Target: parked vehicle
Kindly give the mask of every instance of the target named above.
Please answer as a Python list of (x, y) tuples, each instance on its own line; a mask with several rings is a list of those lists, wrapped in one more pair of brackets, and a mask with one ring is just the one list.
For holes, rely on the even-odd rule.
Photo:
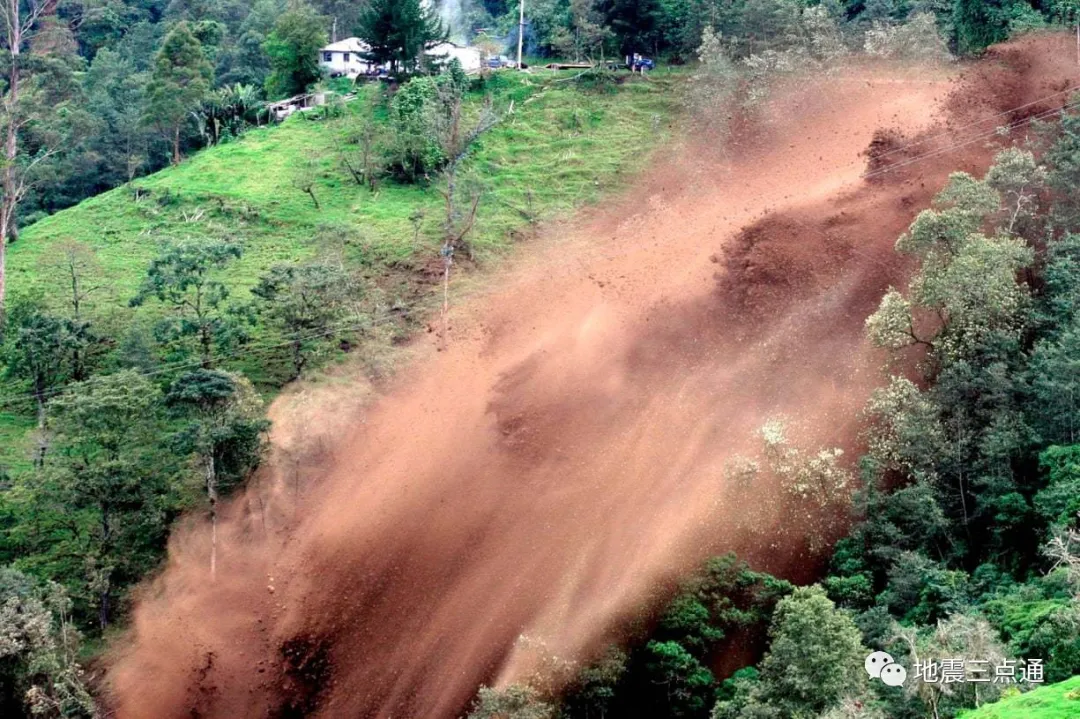
[(633, 72), (638, 72), (642, 73), (656, 69), (656, 62), (650, 58), (634, 53), (635, 54), (626, 56), (626, 67)]

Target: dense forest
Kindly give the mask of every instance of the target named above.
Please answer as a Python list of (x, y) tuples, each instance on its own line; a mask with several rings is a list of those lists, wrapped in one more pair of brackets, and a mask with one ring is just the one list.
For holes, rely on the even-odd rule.
[[(802, 589), (749, 568), (736, 557), (718, 557), (691, 580), (639, 640), (581, 671), (559, 697), (531, 685), (480, 691), (472, 717), (631, 717), (644, 706), (655, 717), (950, 717), (1015, 689), (1001, 685), (932, 685), (917, 695), (888, 693), (876, 684), (853, 694), (849, 679), (872, 649), (909, 661), (946, 654), (1045, 659), (1045, 681), (1056, 682), (1080, 673), (1080, 443), (1076, 397), (1080, 389), (1080, 113), (1044, 127), (1028, 149), (1004, 151), (983, 179), (958, 174), (896, 245), (921, 265), (909, 286), (889, 293), (866, 325), (870, 340), (902, 357), (919, 347), (923, 355), (913, 376), (896, 375), (866, 406), (868, 452), (858, 463), (861, 482), (852, 529), (834, 548), (827, 577)], [(223, 278), (241, 259), (241, 247), (225, 238), (174, 237), (161, 248), (123, 301), (154, 313), (144, 332), (130, 332), (121, 315), (91, 310), (101, 270), (88, 247), (73, 241), (51, 260), (65, 292), (49, 298), (1, 278), (3, 406), (33, 422), (33, 453), (0, 473), (0, 715), (96, 716), (86, 665), (112, 627), (124, 623), (129, 589), (160, 565), (171, 523), (193, 507), (209, 513), (257, 467), (267, 449), (263, 397), (339, 352), (350, 308), (374, 290), (359, 273), (322, 258), (276, 265), (250, 282), (250, 297), (237, 297)], [(355, 91), (349, 82), (321, 75), (316, 51), (331, 39), (355, 35), (368, 42), (376, 59), (398, 62), (400, 87), (363, 91), (365, 108), (348, 112), (347, 147), (334, 157), (358, 186), (439, 187), (448, 207), (439, 240), (444, 259), (463, 249), (480, 197), (457, 175), (473, 143), (498, 123), (497, 109), (483, 99), (496, 83), (425, 63), (423, 46), (451, 36), (499, 54), (517, 47), (517, 5), (503, 0), (427, 5), (417, 2), (317, 0), (71, 0), (41, 5), (14, 0), (3, 7), (0, 125), (6, 152), (0, 194), (0, 246), (31, 241), (19, 231), (66, 207), (121, 186), (140, 199), (139, 179), (269, 123), (266, 103), (316, 88)], [(1080, 21), (1080, 1), (940, 0), (538, 0), (527, 3), (524, 45), (529, 57), (600, 58), (638, 52), (707, 70), (686, 78), (707, 88), (716, 51), (753, 71), (794, 47), (855, 47), (930, 34), (953, 53), (970, 55), (1017, 32)], [(720, 682), (708, 667), (735, 634), (759, 637), (767, 648), (761, 661)], [(237, 360), (257, 330), (278, 338), (273, 359)], [(779, 427), (763, 435), (764, 451), (790, 460)], [(300, 172), (292, 185), (319, 209), (317, 184)], [(839, 471), (828, 462), (809, 472)]]
[[(6, 96), (7, 114), (19, 118), (15, 177), (8, 179), (5, 237), (15, 237), (19, 226), (178, 160), (184, 152), (230, 140), (250, 125), (265, 121), (261, 103), (303, 91), (321, 80), (315, 51), (331, 39), (356, 35), (389, 52), (446, 33), (497, 53), (517, 47), (517, 11), (501, 0), (453, 2), (455, 10), (438, 17), (419, 8), (412, 19), (387, 24), (394, 3), (279, 0), (224, 2), (70, 2), (15, 7), (25, 33), (1, 39), (9, 52), (4, 74), (19, 90)], [(577, 57), (647, 52), (679, 62), (693, 59), (706, 27), (729, 39), (736, 53), (748, 55), (768, 49), (798, 29), (804, 0), (650, 0), (642, 3), (617, 0), (542, 0), (528, 4), (525, 48), (530, 55)], [(964, 0), (826, 0), (820, 4), (850, 31), (903, 20), (917, 13), (931, 12), (954, 52), (974, 52), (1019, 30), (1051, 23), (1072, 22), (1080, 11), (1072, 0), (968, 2)], [(404, 44), (390, 38), (416, 38)]]

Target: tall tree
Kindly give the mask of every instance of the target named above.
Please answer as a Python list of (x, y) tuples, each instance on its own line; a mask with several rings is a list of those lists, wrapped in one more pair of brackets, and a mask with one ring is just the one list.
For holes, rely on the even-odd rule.
[(165, 531), (155, 499), (167, 490), (168, 451), (160, 444), (161, 393), (156, 387), (136, 371), (127, 370), (79, 383), (49, 404), (55, 415), (56, 436), (43, 491), (50, 494), (60, 508), (88, 515), (79, 540), (92, 563), (88, 582), (97, 605), (99, 626), (104, 630), (111, 622), (113, 598), (120, 577), (124, 583), (136, 580), (149, 567), (137, 565), (137, 547), (148, 539), (144, 534), (148, 528), (160, 535)]
[(953, 20), (956, 36), (955, 40), (958, 51), (962, 53), (971, 53), (980, 51), (992, 44), (1005, 39), (1008, 35), (1010, 15), (1009, 11), (1012, 6), (1022, 4), (1013, 0), (955, 0)]
[(369, 60), (379, 64), (389, 64), (393, 72), (414, 72), (419, 65), (425, 49), (446, 39), (447, 31), (433, 10), (422, 4), (420, 0), (372, 0), (360, 17), (357, 35), (370, 46)]
[(242, 251), (238, 245), (218, 240), (203, 241), (190, 240), (169, 245), (151, 263), (141, 289), (130, 302), (131, 306), (139, 306), (152, 297), (172, 309), (173, 316), (158, 323), (156, 330), (159, 341), (173, 342), (190, 338), (195, 340), (203, 368), (209, 369), (214, 366), (214, 349), (228, 343), (240, 336), (238, 319), (226, 303), (230, 292), (216, 274), (232, 260), (241, 257)]
[(262, 47), (270, 60), (271, 72), (266, 81), (267, 94), (273, 97), (287, 97), (305, 92), (309, 86), (320, 79), (319, 50), (327, 43), (326, 18), (319, 15), (308, 5), (297, 0), (290, 5), (289, 10), (280, 16)]
[(618, 38), (623, 53), (637, 53), (655, 52), (657, 48), (659, 19), (661, 8), (658, 0), (603, 0), (601, 6), (608, 23)]
[(211, 579), (217, 575), (217, 504), (223, 491), (242, 479), (259, 464), (264, 448), (263, 435), (270, 425), (262, 416), (262, 402), (249, 381), (240, 375), (213, 370), (200, 369), (180, 376), (169, 388), (165, 401), (187, 422), (177, 437), (179, 448), (193, 454), (202, 473), (210, 513), (212, 537), (210, 564)]
[(484, 686), (480, 687), (467, 719), (554, 719), (558, 713), (556, 707), (547, 701), (534, 689), (526, 685), (515, 684), (500, 690)]
[[(994, 629), (981, 616), (958, 613), (939, 621), (932, 627), (898, 627), (898, 640), (894, 655), (906, 648), (910, 667), (921, 661), (933, 660), (939, 657), (978, 657), (985, 667), (998, 667), (1009, 655)], [(976, 707), (985, 702), (993, 702), (1007, 686), (999, 682), (975, 680), (950, 684), (943, 682), (916, 681), (911, 688), (913, 693), (925, 706), (930, 716), (956, 716), (960, 709)], [(982, 676), (988, 678), (992, 670), (984, 668)], [(973, 677), (978, 670), (968, 669)]]
[(770, 631), (770, 648), (761, 665), (761, 681), (750, 701), (772, 708), (776, 716), (814, 716), (837, 704), (844, 695), (857, 693), (866, 682), (863, 662), (868, 653), (862, 644), (860, 631), (848, 615), (836, 607), (818, 585), (801, 587), (778, 603)]
[(612, 30), (605, 25), (605, 19), (600, 9), (599, 0), (571, 0), (569, 10), (569, 22), (567, 27), (559, 27), (552, 38), (552, 44), (563, 54), (579, 59), (585, 56), (589, 57), (602, 53), (605, 44), (613, 35)]
[[(1045, 173), (1029, 152), (1005, 150), (981, 182), (964, 173), (956, 173), (934, 202), (934, 208), (920, 213), (896, 248), (922, 260), (905, 296), (891, 289), (867, 324), (871, 341), (893, 350), (917, 344), (926, 349), (923, 376), (934, 384), (924, 395), (907, 380), (895, 380), (889, 390), (875, 397), (878, 419), (876, 428), (892, 427), (872, 441), (872, 449), (892, 448), (882, 459), (917, 479), (926, 478), (936, 489), (945, 513), (962, 532), (955, 545), (971, 562), (995, 552), (1028, 557), (1016, 548), (1035, 543), (1030, 505), (1017, 483), (1016, 467), (1034, 438), (1020, 403), (1028, 390), (1018, 369), (1025, 360), (1022, 342), (1033, 320), (1031, 289), (1019, 280), (1033, 264), (1034, 252), (1015, 233), (1028, 227)], [(926, 456), (918, 456), (922, 448), (933, 448)], [(988, 226), (997, 229), (992, 235), (983, 234)], [(1037, 390), (1045, 390), (1035, 377)]]
[(174, 164), (181, 162), (181, 131), (193, 112), (198, 109), (211, 89), (213, 81), (213, 68), (206, 56), (202, 46), (187, 22), (181, 22), (167, 35), (161, 48), (155, 57), (151, 79), (147, 89), (148, 101), (144, 117), (144, 123), (157, 128), (168, 137), (172, 145), (172, 159)]
[(3, 0), (0, 4), (0, 41), (5, 51), (3, 78), (7, 85), (0, 108), (4, 142), (2, 178), (0, 178), (0, 287), (0, 319), (4, 309), (6, 293), (6, 243), (16, 236), (16, 215), (19, 204), (28, 193), (33, 169), (55, 149), (48, 150), (31, 159), (20, 156), (19, 135), (28, 120), (23, 94), (23, 82), (29, 69), (23, 58), (22, 52), (28, 44), (35, 24), (49, 5), (32, 0), (25, 4), (20, 0)]
[(148, 151), (152, 134), (143, 122), (145, 91), (149, 79), (146, 73), (136, 72), (134, 63), (107, 46), (98, 52), (86, 75), (85, 81), (89, 107), (99, 122), (99, 133), (90, 141), (94, 154), (100, 157), (99, 181), (108, 188), (131, 180), (148, 164)]
[(87, 311), (91, 295), (102, 287), (89, 278), (100, 271), (93, 249), (85, 244), (69, 241), (61, 244), (57, 257), (48, 262), (48, 266), (65, 286), (65, 303), (69, 309), (64, 321), (69, 337), (70, 371), (72, 381), (86, 380), (90, 372), (91, 351), (99, 341)]
[(45, 429), (45, 400), (52, 386), (64, 376), (64, 350), (67, 339), (63, 321), (31, 303), (20, 303), (11, 312), (10, 340), (6, 346), (5, 370), (9, 377), (28, 380), (30, 384), (30, 392), (38, 406), (38, 429)]
[(364, 103), (360, 108), (354, 107), (359, 103), (354, 103), (353, 111), (343, 115), (344, 132), (336, 147), (336, 153), (341, 164), (359, 187), (366, 185), (373, 194), (382, 176), (386, 172), (389, 159), (387, 147), (390, 128), (377, 116), (377, 98)]
[(292, 379), (299, 377), (312, 354), (327, 347), (341, 331), (337, 325), (347, 313), (350, 303), (360, 298), (361, 288), (356, 279), (339, 264), (318, 261), (295, 265), (279, 265), (272, 267), (251, 291), (256, 298), (258, 313), (287, 337), (291, 349)]
[(28, 382), (30, 392), (36, 404), (39, 431), (46, 426), (46, 403), (51, 393), (59, 383), (69, 379), (67, 356), (71, 343), (71, 336), (63, 319), (50, 313), (39, 301), (25, 300), (13, 304), (9, 322), (8, 339), (5, 345), (5, 372), (8, 377)]

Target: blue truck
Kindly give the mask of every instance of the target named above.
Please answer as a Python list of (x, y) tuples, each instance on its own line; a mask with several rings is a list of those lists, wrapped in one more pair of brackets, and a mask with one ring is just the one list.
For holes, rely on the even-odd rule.
[(650, 58), (649, 58), (636, 53), (626, 56), (626, 67), (632, 72), (639, 73), (654, 70), (656, 66), (655, 61)]

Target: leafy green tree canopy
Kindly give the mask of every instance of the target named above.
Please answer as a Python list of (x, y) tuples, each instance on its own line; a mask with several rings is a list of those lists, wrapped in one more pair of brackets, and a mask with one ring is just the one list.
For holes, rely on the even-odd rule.
[(160, 339), (168, 342), (193, 337), (197, 342), (203, 367), (209, 369), (214, 365), (214, 349), (228, 344), (240, 336), (239, 320), (226, 304), (230, 292), (217, 273), (231, 261), (242, 256), (242, 250), (239, 245), (221, 240), (187, 240), (167, 245), (159, 256), (152, 261), (140, 290), (130, 301), (131, 306), (141, 306), (147, 299), (154, 298), (172, 310), (174, 316), (159, 323), (157, 329)]
[(144, 122), (161, 130), (171, 138), (173, 147), (173, 163), (178, 164), (180, 160), (181, 131), (191, 112), (198, 108), (212, 87), (214, 73), (213, 68), (205, 53), (202, 45), (187, 22), (180, 22), (170, 31), (155, 58), (150, 82), (147, 87), (148, 101), (144, 116)]
[(302, 93), (321, 78), (318, 50), (327, 44), (326, 26), (328, 21), (308, 5), (302, 2), (293, 2), (287, 12), (280, 16), (262, 46), (269, 59), (271, 72), (266, 81), (266, 93), (272, 97), (287, 97)]
[(324, 262), (311, 262), (303, 264), (279, 265), (272, 267), (251, 291), (257, 299), (257, 312), (287, 336), (291, 349), (294, 379), (300, 375), (312, 354), (327, 347), (341, 330), (335, 324), (345, 316), (351, 302), (360, 298), (361, 288), (356, 279), (339, 264)]
[(778, 603), (770, 631), (770, 648), (761, 665), (761, 676), (750, 704), (762, 704), (779, 711), (779, 716), (798, 717), (814, 716), (837, 704), (845, 695), (856, 693), (867, 682), (863, 662), (868, 653), (863, 645), (860, 631), (846, 613), (836, 608), (819, 585), (799, 588)]
[(366, 9), (360, 16), (357, 35), (370, 46), (369, 59), (377, 64), (389, 64), (394, 72), (413, 73), (420, 65), (424, 50), (446, 39), (447, 31), (435, 13), (418, 0), (371, 0)]

